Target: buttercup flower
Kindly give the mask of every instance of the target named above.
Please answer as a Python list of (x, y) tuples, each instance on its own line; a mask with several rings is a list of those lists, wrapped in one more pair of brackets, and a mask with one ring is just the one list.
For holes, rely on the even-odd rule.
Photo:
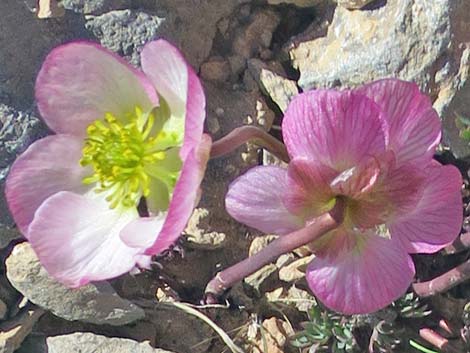
[(226, 206), (229, 213), (240, 222), (267, 233), (287, 234), (311, 224), (320, 215), (331, 210), (339, 200), (345, 205), (343, 224), (339, 227), (309, 244), (316, 256), (306, 270), (306, 278), (314, 294), (328, 307), (347, 314), (372, 312), (386, 306), (406, 291), (415, 273), (414, 265), (409, 254), (435, 252), (452, 242), (459, 233), (462, 222), (462, 208), (460, 191), (462, 180), (459, 172), (453, 165), (442, 166), (432, 158), (441, 136), (440, 121), (428, 98), (421, 93), (415, 84), (386, 78), (354, 90), (315, 90), (301, 94), (292, 101), (285, 115), (282, 127), (284, 141), (291, 159), (287, 169), (273, 166), (261, 166), (252, 169), (232, 183), (226, 198)]
[[(188, 66), (178, 50), (164, 40), (147, 43), (141, 54), (143, 72), (137, 70), (113, 53), (92, 42), (75, 42), (58, 47), (48, 55), (37, 77), (35, 92), (40, 115), (55, 133), (32, 144), (13, 164), (6, 183), (6, 196), (12, 214), (20, 230), (32, 245), (45, 269), (58, 280), (71, 287), (81, 286), (89, 282), (112, 278), (137, 267), (148, 267), (151, 255), (161, 252), (173, 244), (183, 230), (199, 196), (199, 186), (203, 176), (210, 149), (210, 138), (202, 133), (205, 116), (205, 97), (199, 80), (193, 70)], [(138, 206), (144, 198), (148, 213), (146, 217), (139, 216)]]

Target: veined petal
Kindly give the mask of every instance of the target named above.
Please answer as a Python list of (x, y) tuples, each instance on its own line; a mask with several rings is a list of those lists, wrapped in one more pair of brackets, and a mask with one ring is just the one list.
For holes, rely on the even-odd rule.
[(344, 314), (362, 314), (376, 311), (386, 306), (405, 293), (412, 280), (415, 272), (413, 263), (410, 257), (398, 242), (374, 235), (347, 234), (343, 233), (336, 236), (351, 237), (355, 239), (355, 246), (347, 246), (330, 253), (326, 256), (319, 256), (313, 259), (306, 271), (306, 278), (310, 287), (317, 298), (328, 307)]
[(413, 83), (394, 79), (383, 79), (363, 86), (354, 91), (364, 94), (376, 102), (386, 114), (389, 125), (390, 142), (389, 146), (396, 154), (398, 164), (410, 162), (418, 164), (427, 163), (431, 160), (437, 146), (441, 137), (441, 124), (438, 116), (436, 112), (432, 107), (429, 97), (421, 93), (417, 85)]
[(303, 157), (322, 163), (340, 171), (350, 168), (360, 163), (366, 158), (384, 153), (388, 140), (388, 128), (385, 118), (378, 105), (365, 96), (349, 91), (321, 90), (315, 90), (298, 95), (290, 104), (285, 114), (282, 126), (284, 141), (292, 158)]
[(192, 68), (188, 65), (180, 52), (172, 45), (164, 40), (160, 39), (146, 44), (141, 54), (142, 67), (147, 76), (151, 79), (156, 89), (169, 105), (171, 112), (171, 116), (164, 130), (174, 131), (178, 133), (184, 132), (184, 139), (182, 148), (180, 152), (182, 160), (185, 160), (189, 152), (199, 144), (201, 140), (203, 132), (203, 125), (205, 117), (205, 96), (199, 79)]
[(149, 112), (154, 106), (158, 105), (158, 97), (152, 84), (143, 73), (132, 67), (117, 55), (92, 42), (78, 41), (57, 47), (46, 58), (36, 80), (35, 93), (39, 110), (47, 125), (57, 133), (67, 133), (78, 136), (85, 136), (87, 126), (95, 120), (104, 118), (105, 113), (110, 113), (118, 118), (125, 119), (129, 114), (133, 114), (137, 105), (144, 112)]
[(126, 225), (139, 217), (136, 209), (129, 209), (125, 211), (110, 209), (107, 201), (102, 197), (93, 198), (68, 192), (60, 192), (48, 198), (39, 208), (29, 228), (28, 238), (41, 263), (51, 276), (70, 287), (78, 287), (86, 284), (91, 281), (97, 281), (116, 277), (133, 269), (137, 262), (144, 262), (142, 256), (145, 249), (129, 247), (120, 239), (120, 233)]
[(425, 188), (421, 199), (413, 211), (406, 214), (391, 225), (390, 230), (391, 236), (401, 242), (409, 253), (433, 253), (453, 242), (460, 232), (463, 220), (462, 199), (460, 190), (462, 185), (462, 178), (458, 169), (451, 165), (441, 166), (436, 162), (426, 169), (427, 174), (424, 182)]
[(425, 184), (424, 182), (425, 178), (422, 170), (414, 165), (406, 164), (398, 167), (394, 167), (379, 176), (379, 179), (370, 191), (353, 200), (354, 205), (351, 209), (350, 215), (355, 225), (364, 228), (368, 228), (378, 224), (388, 223), (400, 217), (413, 211), (422, 197)]
[(176, 184), (163, 227), (159, 234), (155, 232), (158, 236), (151, 247), (147, 249), (146, 254), (158, 254), (170, 247), (176, 241), (183, 231), (200, 197), (200, 185), (204, 176), (205, 171), (209, 156), (211, 144), (211, 139), (208, 135), (204, 134), (200, 144), (197, 148), (193, 149), (184, 162), (181, 174)]
[(82, 183), (83, 178), (90, 174), (90, 170), (80, 166), (79, 161), (82, 155), (83, 140), (73, 136), (60, 134), (46, 137), (33, 143), (14, 163), (11, 168), (6, 183), (6, 196), (10, 210), (17, 225), (21, 232), (26, 236), (28, 227), (32, 220), (35, 212), (47, 198), (60, 191), (71, 191), (79, 193), (85, 193), (89, 188)]
[(247, 173), (237, 178), (230, 186), (225, 201), (227, 211), (233, 218), (242, 223), (266, 233), (273, 233), (281, 235), (286, 234), (303, 227), (304, 223), (301, 218), (297, 217), (288, 211), (283, 202), (284, 195), (288, 192), (287, 171), (283, 168), (272, 166), (259, 166), (250, 169)]
[(279, 187), (275, 189), (282, 193), (282, 198), (287, 209), (292, 213), (304, 219), (310, 219), (318, 216), (330, 210), (334, 205), (334, 199), (335, 195), (331, 189), (330, 184), (339, 173), (330, 167), (321, 164), (317, 162), (313, 162), (304, 158), (297, 158), (290, 161), (288, 166), (287, 179), (287, 184), (285, 188)]

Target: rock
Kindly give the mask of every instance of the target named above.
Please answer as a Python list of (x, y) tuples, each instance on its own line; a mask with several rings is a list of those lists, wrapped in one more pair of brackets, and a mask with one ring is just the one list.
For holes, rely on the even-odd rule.
[(241, 56), (246, 59), (254, 57), (260, 53), (262, 49), (265, 49), (269, 47), (271, 43), (273, 33), (279, 24), (280, 22), (280, 16), (275, 11), (268, 9), (260, 10), (251, 15), (250, 22), (247, 26), (239, 30), (233, 43), (232, 49), (233, 53)]
[(392, 0), (385, 2), (381, 2), (382, 6), (366, 11), (350, 11), (341, 6), (337, 6), (326, 36), (318, 38), (318, 33), (313, 35), (311, 40), (305, 41), (307, 33), (298, 38), (302, 42), (289, 51), (294, 67), (300, 71), (299, 85), (304, 91), (316, 87), (352, 87), (384, 77), (396, 77), (416, 83), (435, 100), (434, 106), (444, 120), (444, 141), (449, 144), (456, 155), (462, 157), (470, 155), (470, 149), (467, 142), (461, 140), (455, 123), (456, 113), (465, 116), (470, 116), (470, 107), (467, 103), (470, 98), (470, 90), (468, 80), (470, 68), (470, 33), (468, 29), (468, 14), (470, 10), (470, 2), (463, 0), (445, 0), (430, 3), (426, 0)]
[(196, 208), (193, 213), (184, 232), (186, 239), (191, 247), (204, 249), (207, 250), (216, 249), (220, 247), (224, 244), (226, 237), (225, 233), (221, 233), (214, 231), (209, 231), (205, 230), (211, 226), (207, 224), (207, 218), (209, 215), (209, 211), (204, 208)]
[[(0, 25), (0, 49), (0, 88), (0, 103), (6, 104), (19, 110), (28, 111), (33, 107), (33, 97), (35, 77), (46, 54), (54, 47), (62, 43), (79, 38), (84, 39), (90, 37), (83, 25), (84, 19), (72, 13), (67, 13), (62, 17), (49, 20), (37, 20), (32, 8), (28, 12), (28, 5), (26, 0), (19, 1), (15, 0), (1, 0), (0, 5), (0, 12), (1, 16)], [(33, 1), (33, 8), (37, 2)]]
[(0, 320), (2, 320), (6, 317), (8, 310), (7, 304), (2, 300), (0, 298)]
[(14, 287), (33, 303), (52, 312), (56, 316), (69, 320), (78, 320), (95, 324), (124, 325), (143, 318), (145, 315), (143, 310), (132, 303), (118, 296), (112, 287), (106, 282), (91, 284), (75, 289), (68, 288), (52, 279), (41, 265), (29, 243), (25, 242), (15, 246), (11, 255), (6, 259), (7, 276)]
[[(166, 350), (153, 348), (148, 342), (144, 342), (140, 343), (133, 340), (122, 338), (112, 338), (88, 332), (78, 332), (70, 334), (49, 337), (45, 340), (39, 340), (28, 342), (30, 348), (33, 348), (35, 353), (93, 353), (172, 353)], [(26, 351), (26, 344), (19, 352), (29, 353), (32, 351)]]
[(137, 66), (140, 62), (140, 51), (144, 44), (156, 38), (160, 33), (159, 29), (164, 19), (159, 17), (150, 15), (144, 12), (131, 10), (119, 10), (109, 12), (99, 16), (89, 16), (86, 26), (100, 41), (103, 46), (123, 56), (133, 64)]
[(37, 14), (38, 18), (42, 19), (51, 18), (61, 17), (65, 15), (65, 11), (63, 7), (58, 5), (57, 0), (39, 0), (38, 6), (38, 10)]
[(78, 13), (89, 14), (100, 14), (114, 10), (123, 9), (127, 7), (131, 7), (131, 0), (62, 0), (62, 4), (64, 8)]
[(16, 110), (4, 104), (0, 104), (0, 248), (4, 248), (9, 244), (11, 240), (21, 237), (20, 233), (16, 229), (12, 218), (9, 212), (4, 193), (4, 184), (10, 167), (18, 155), (22, 152), (35, 140), (46, 134), (46, 127), (35, 117), (29, 113)]
[(20, 314), (11, 320), (0, 325), (0, 353), (12, 353), (18, 349), (35, 324), (44, 313), (43, 309), (31, 306), (26, 306)]
[(252, 0), (194, 0), (190, 1), (186, 0), (158, 0), (158, 7), (160, 13), (165, 17), (165, 21), (162, 26), (162, 35), (173, 42), (185, 55), (188, 61), (197, 69), (208, 58), (212, 48), (214, 39), (218, 30), (218, 23), (222, 20), (228, 18), (241, 5)]
[(284, 73), (282, 67), (277, 67), (273, 70), (265, 63), (258, 59), (250, 59), (248, 62), (248, 69), (259, 85), (263, 92), (271, 98), (278, 106), (282, 112), (285, 112), (291, 99), (299, 93), (296, 82), (283, 77), (282, 74), (276, 73), (275, 71)]
[(206, 62), (202, 64), (200, 72), (202, 78), (207, 80), (223, 82), (228, 80), (231, 75), (231, 68), (229, 62), (223, 58), (219, 57), (215, 57), (210, 59)]
[(268, 0), (268, 4), (273, 5), (286, 4), (290, 4), (294, 5), (298, 7), (312, 7), (317, 5), (325, 1), (326, 0)]
[(358, 9), (362, 8), (370, 3), (377, 0), (334, 0), (336, 1), (338, 5), (351, 10), (352, 9)]

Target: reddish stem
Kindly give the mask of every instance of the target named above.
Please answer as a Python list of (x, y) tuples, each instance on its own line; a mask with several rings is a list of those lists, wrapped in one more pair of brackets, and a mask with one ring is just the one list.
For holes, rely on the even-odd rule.
[(234, 129), (227, 135), (216, 141), (212, 144), (210, 157), (213, 158), (219, 157), (230, 153), (243, 144), (247, 142), (251, 142), (269, 151), (285, 162), (289, 162), (290, 159), (287, 152), (285, 145), (262, 129), (254, 126), (243, 126)]
[(443, 337), (439, 334), (431, 329), (427, 328), (422, 328), (419, 332), (420, 337), (437, 348), (444, 353), (458, 353), (462, 351), (453, 344), (449, 342), (449, 340)]
[(466, 232), (468, 233), (461, 234), (451, 245), (447, 246), (444, 250), (445, 254), (454, 254), (462, 251), (467, 250), (470, 248), (470, 232)]
[(412, 286), (416, 294), (421, 297), (426, 297), (434, 295), (440, 293), (444, 292), (450, 289), (464, 281), (470, 278), (470, 259), (468, 261), (441, 275), (429, 281), (418, 283), (414, 283)]
[(343, 222), (344, 202), (338, 197), (335, 207), (331, 211), (320, 216), (307, 226), (297, 231), (281, 236), (272, 242), (260, 251), (252, 256), (218, 273), (208, 284), (205, 290), (206, 302), (213, 303), (217, 302), (217, 298), (227, 289), (237, 282), (248, 276), (267, 264), (275, 260), (281, 255), (290, 252), (315, 240), (330, 231), (338, 227)]

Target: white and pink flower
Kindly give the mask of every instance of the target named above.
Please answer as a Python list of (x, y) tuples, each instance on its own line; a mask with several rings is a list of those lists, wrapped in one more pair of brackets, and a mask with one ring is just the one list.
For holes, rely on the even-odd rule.
[[(47, 57), (38, 75), (35, 90), (39, 112), (49, 128), (56, 133), (32, 144), (13, 164), (6, 183), (6, 194), (9, 206), (18, 227), (33, 247), (45, 269), (60, 282), (72, 287), (117, 276), (139, 267), (148, 267), (151, 255), (162, 252), (174, 243), (182, 232), (199, 197), (199, 189), (209, 155), (211, 139), (202, 132), (205, 115), (205, 97), (199, 80), (177, 49), (164, 40), (157, 40), (146, 44), (141, 54), (142, 72), (132, 67), (118, 56), (94, 43), (85, 41), (73, 42), (54, 49)], [(137, 208), (144, 198), (148, 215), (140, 216)]]
[(403, 294), (409, 286), (415, 274), (414, 265), (409, 254), (436, 252), (452, 242), (458, 235), (462, 225), (461, 176), (456, 167), (448, 165), (442, 166), (432, 158), (441, 137), (440, 121), (429, 100), (414, 84), (394, 79), (384, 79), (353, 90), (316, 90), (300, 94), (290, 104), (285, 115), (282, 127), (284, 141), (291, 159), (287, 169), (273, 166), (261, 166), (252, 169), (232, 183), (226, 198), (227, 211), (238, 221), (264, 232), (285, 235), (309, 225), (320, 215), (333, 209), (338, 200), (345, 204), (344, 220), (341, 226), (312, 242), (310, 247), (316, 255), (306, 271), (306, 278), (314, 294), (330, 308), (347, 314), (372, 312), (384, 307)]

